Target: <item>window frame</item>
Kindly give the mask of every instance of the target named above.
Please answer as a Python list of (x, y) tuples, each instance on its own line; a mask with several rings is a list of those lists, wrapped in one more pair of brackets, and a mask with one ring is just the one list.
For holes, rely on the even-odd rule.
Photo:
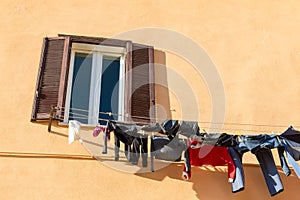
[[(119, 85), (118, 104), (118, 113), (113, 113), (118, 115), (116, 120), (123, 121), (124, 117), (125, 109), (124, 111), (125, 99), (125, 57), (126, 52), (125, 48), (121, 47), (98, 45), (79, 43), (73, 43), (71, 49), (71, 53), (69, 67), (67, 86), (66, 96), (65, 100), (64, 119), (62, 124), (67, 124), (69, 120), (69, 114), (71, 97), (73, 77), (74, 65), (75, 53), (83, 53), (92, 54), (92, 68), (91, 72), (90, 93), (89, 100), (88, 121), (87, 126), (93, 126), (99, 123), (98, 116), (99, 116), (99, 112), (101, 93), (101, 86), (102, 62), (104, 56), (115, 56), (120, 57)], [(101, 83), (98, 85), (95, 83), (99, 81)], [(100, 87), (100, 88), (96, 90), (96, 87)], [(97, 91), (97, 93), (91, 92), (93, 91)], [(98, 76), (100, 79), (96, 80)]]

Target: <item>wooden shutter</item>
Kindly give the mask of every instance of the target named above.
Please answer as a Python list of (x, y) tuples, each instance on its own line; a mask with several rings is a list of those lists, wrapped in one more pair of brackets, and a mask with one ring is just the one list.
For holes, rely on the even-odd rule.
[(155, 110), (153, 110), (155, 103), (155, 95), (153, 80), (154, 82), (154, 76), (153, 61), (154, 63), (153, 52), (154, 52), (153, 47), (137, 44), (133, 43), (132, 48), (132, 81), (131, 86), (132, 84), (131, 108), (131, 117), (133, 121), (138, 122), (149, 122), (154, 121), (155, 115)]
[(55, 38), (44, 38), (41, 56), (39, 69), (36, 88), (33, 106), (31, 119), (32, 121), (37, 120), (49, 119), (49, 113), (51, 106), (62, 106), (64, 99), (64, 94), (66, 87), (67, 69), (69, 58), (68, 60), (70, 45), (68, 37), (57, 37)]

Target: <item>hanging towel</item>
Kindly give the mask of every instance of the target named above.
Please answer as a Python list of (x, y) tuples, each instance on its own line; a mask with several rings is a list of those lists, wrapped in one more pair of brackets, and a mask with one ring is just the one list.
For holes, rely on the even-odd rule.
[(76, 140), (80, 140), (78, 141), (82, 142), (79, 136), (80, 128), (80, 122), (79, 122), (75, 120), (70, 120), (69, 123), (68, 136), (68, 140), (69, 144), (73, 143)]

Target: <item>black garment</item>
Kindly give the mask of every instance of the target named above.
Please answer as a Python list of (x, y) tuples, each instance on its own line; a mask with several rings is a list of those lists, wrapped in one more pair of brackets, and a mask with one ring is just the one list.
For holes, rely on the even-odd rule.
[[(162, 139), (151, 137), (151, 170), (154, 171), (153, 160), (155, 156), (158, 159), (162, 159), (170, 161), (181, 160), (182, 149), (185, 149), (184, 142), (180, 140), (176, 135), (179, 127), (178, 120), (165, 120), (161, 125), (157, 123), (145, 126), (138, 126), (134, 124), (112, 121), (108, 122), (107, 128), (109, 131), (113, 131), (115, 136), (115, 160), (119, 160), (119, 155), (120, 141), (124, 143), (125, 147), (125, 155), (130, 163), (137, 164), (141, 152), (143, 161), (143, 167), (147, 166), (147, 157), (148, 153), (147, 144), (148, 135), (144, 135), (137, 132), (140, 130), (151, 132), (157, 132), (167, 135)], [(162, 146), (158, 147), (162, 141), (164, 141)]]
[(176, 134), (178, 130), (179, 126), (178, 120), (170, 120), (168, 119), (166, 120), (160, 124), (159, 123), (155, 123), (147, 125), (142, 126), (141, 129), (142, 130), (148, 132), (156, 132), (167, 135), (170, 139), (174, 137)]
[(182, 139), (178, 138), (178, 136), (177, 136), (171, 140), (167, 137), (154, 137), (152, 141), (153, 143), (153, 156), (157, 159), (168, 161), (180, 161), (181, 159), (182, 152), (187, 148), (186, 142)]
[(187, 137), (190, 137), (194, 135), (198, 135), (199, 133), (199, 129), (198, 122), (190, 121), (181, 121), (180, 125), (179, 126), (178, 132), (177, 133)]
[[(181, 160), (181, 155), (184, 143), (178, 137), (177, 132), (179, 128), (179, 125), (178, 120), (171, 120), (167, 119), (160, 125), (157, 124), (153, 127), (159, 127), (162, 129), (157, 132), (167, 135), (165, 136), (155, 136), (151, 137), (151, 159), (152, 161), (154, 157), (158, 159), (169, 161), (177, 161)], [(154, 171), (154, 167), (152, 165), (152, 171)]]
[(111, 132), (112, 131), (114, 132), (115, 140), (115, 160), (119, 160), (119, 154), (120, 142), (123, 142), (125, 146), (125, 157), (126, 155), (128, 161), (137, 165), (140, 154), (139, 147), (141, 146), (142, 150), (143, 166), (146, 167), (147, 165), (147, 151), (148, 153), (147, 145), (148, 135), (140, 134), (138, 132), (141, 128), (142, 127), (135, 124), (112, 121), (109, 121), (107, 125), (107, 129)]
[(174, 138), (177, 133), (178, 129), (179, 129), (179, 125), (178, 120), (165, 120), (161, 125), (163, 128), (163, 130), (159, 131), (159, 133), (166, 134), (170, 139)]
[(137, 126), (136, 124), (132, 124), (126, 123), (121, 122), (109, 121), (107, 125), (107, 128), (110, 132), (113, 131), (115, 136), (122, 142), (125, 144), (130, 145), (131, 145), (135, 137), (138, 136), (137, 133), (141, 128), (141, 126)]
[(224, 133), (209, 133), (211, 134), (206, 134), (203, 141), (203, 145), (224, 146), (222, 147), (233, 147), (237, 145), (238, 141), (238, 136), (236, 135), (231, 135)]
[(130, 146), (130, 153), (129, 162), (130, 162), (137, 165), (139, 160), (140, 154), (142, 158), (142, 165), (143, 167), (147, 167), (148, 161), (148, 136), (141, 135), (141, 137), (137, 137), (133, 140), (133, 144)]
[(154, 124), (145, 125), (141, 127), (141, 130), (148, 132), (163, 132), (163, 126), (162, 128), (161, 124), (157, 123), (152, 123)]
[[(142, 160), (142, 165), (143, 167), (147, 167), (148, 163), (148, 138), (146, 134), (146, 136), (141, 134), (140, 137), (135, 137), (131, 145), (124, 144), (124, 150), (127, 160), (133, 164), (137, 165), (139, 160), (141, 154)], [(115, 135), (115, 160), (118, 161), (119, 159), (120, 140)]]
[(282, 137), (286, 139), (290, 140), (297, 143), (300, 143), (300, 131), (295, 130), (291, 125), (285, 132), (280, 135), (280, 137)]
[(300, 177), (300, 167), (298, 163), (295, 161), (300, 160), (300, 131), (295, 130), (291, 125), (285, 132), (281, 134), (279, 138), (280, 138), (281, 143), (284, 145), (284, 149), (286, 152), (289, 163), (290, 164), (291, 164), (294, 170), (298, 177), (299, 179)]

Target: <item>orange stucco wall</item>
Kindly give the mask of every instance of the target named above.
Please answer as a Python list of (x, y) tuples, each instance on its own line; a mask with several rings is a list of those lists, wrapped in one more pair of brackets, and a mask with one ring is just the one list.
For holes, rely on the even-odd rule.
[[(0, 148), (0, 199), (255, 199), (270, 199), (261, 171), (252, 155), (248, 154), (244, 161), (251, 164), (245, 166), (246, 190), (232, 195), (230, 185), (226, 179), (224, 168), (193, 168), (193, 178), (187, 182), (180, 179), (183, 163), (175, 163), (153, 173), (129, 174), (112, 169), (91, 158), (87, 151), (78, 142), (68, 145), (66, 128), (54, 124), (52, 133), (48, 134), (46, 123), (31, 123), (30, 117), (42, 42), (44, 36), (55, 36), (59, 33), (79, 35), (112, 37), (126, 31), (146, 27), (155, 27), (172, 30), (185, 35), (201, 45), (214, 63), (223, 82), (226, 99), (225, 124), (222, 131), (236, 133), (240, 132), (247, 134), (259, 133), (282, 132), (291, 124), (300, 130), (300, 88), (298, 79), (300, 72), (300, 42), (299, 37), (300, 11), (300, 2), (291, 0), (287, 1), (240, 1), (236, 0), (226, 1), (148, 1), (144, 0), (134, 1), (72, 0), (61, 1), (33, 0), (2, 0), (0, 4), (0, 56), (0, 91), (1, 95), (0, 110), (1, 143)], [(157, 78), (163, 78), (169, 86), (177, 87), (176, 82), (170, 71), (175, 70), (190, 83), (192, 89), (197, 97), (200, 126), (208, 129), (212, 114), (212, 106), (210, 92), (202, 77), (194, 72), (189, 62), (170, 52), (160, 53), (156, 52), (154, 60), (167, 66), (163, 74), (156, 72)], [(175, 118), (182, 118), (181, 111), (195, 112), (195, 105), (181, 104), (186, 100), (179, 99), (174, 92), (157, 87), (157, 103), (163, 107), (169, 106), (170, 110), (158, 110), (158, 117), (169, 116)], [(280, 172), (286, 191), (271, 199), (297, 199), (300, 182), (295, 176), (286, 177)]]

